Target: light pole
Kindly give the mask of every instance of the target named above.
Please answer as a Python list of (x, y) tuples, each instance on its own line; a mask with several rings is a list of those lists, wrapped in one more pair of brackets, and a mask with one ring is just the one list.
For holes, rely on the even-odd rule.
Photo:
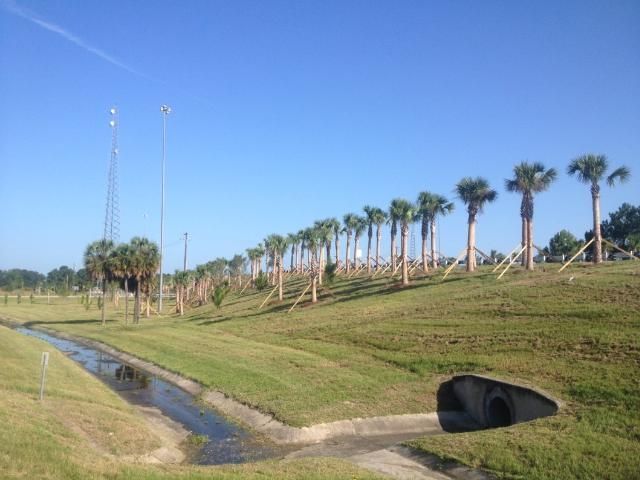
[(165, 196), (164, 192), (165, 182), (165, 168), (166, 146), (166, 120), (168, 115), (171, 111), (171, 108), (167, 105), (163, 105), (159, 108), (163, 115), (163, 129), (162, 152), (161, 184), (161, 211), (160, 234), (160, 263), (159, 272), (160, 276), (159, 283), (159, 295), (158, 312), (162, 313), (163, 287), (163, 272), (162, 268), (163, 256), (164, 219), (164, 210)]

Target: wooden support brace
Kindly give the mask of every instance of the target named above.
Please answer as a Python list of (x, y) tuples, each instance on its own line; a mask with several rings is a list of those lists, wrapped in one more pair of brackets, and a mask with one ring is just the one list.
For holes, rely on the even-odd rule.
[(617, 250), (628, 255), (631, 258), (635, 260), (639, 260), (638, 259), (634, 254), (633, 256), (631, 253), (624, 250), (620, 248), (616, 245), (609, 241), (605, 239), (602, 239), (602, 243), (603, 242), (607, 244)]
[(289, 309), (287, 313), (290, 313), (295, 307), (303, 297), (311, 286), (312, 286), (312, 283), (311, 283), (307, 285), (307, 286), (303, 291), (302, 293), (295, 302), (290, 309)]
[(246, 289), (251, 283), (251, 280), (248, 280), (245, 285), (240, 292), (239, 296), (240, 294), (241, 296)]
[(258, 309), (261, 309), (266, 303), (269, 299), (275, 292), (278, 288), (278, 286), (277, 284), (274, 288), (265, 299)]
[(507, 271), (512, 265), (517, 260), (527, 247), (525, 246), (521, 248), (521, 249), (516, 256), (512, 259), (508, 265), (503, 271), (497, 278), (498, 281)]
[(490, 261), (491, 263), (495, 265), (497, 263), (491, 257), (486, 254), (476, 247), (475, 246), (475, 250), (482, 256), (486, 259)]
[(518, 248), (521, 248), (521, 244), (519, 244), (508, 254), (510, 255), (505, 256), (505, 258), (497, 265), (496, 265), (492, 271), (492, 273), (495, 273), (511, 256), (512, 255), (516, 252)]
[(465, 254), (467, 249), (465, 247), (456, 258), (452, 264), (445, 271), (443, 278), (444, 281), (450, 272), (454, 269), (461, 257)]
[(595, 241), (595, 237), (593, 237), (590, 241), (585, 244), (573, 257), (558, 270), (558, 273), (562, 272), (565, 268), (571, 264), (589, 245)]

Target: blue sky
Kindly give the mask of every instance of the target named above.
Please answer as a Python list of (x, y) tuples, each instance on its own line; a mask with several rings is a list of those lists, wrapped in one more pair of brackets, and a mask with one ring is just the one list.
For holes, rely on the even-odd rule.
[[(395, 196), (413, 200), (422, 189), (453, 196), (454, 184), (465, 175), (484, 175), (500, 195), (478, 220), (478, 247), (508, 251), (520, 241), (519, 197), (504, 191), (504, 180), (521, 160), (540, 161), (561, 171), (557, 182), (536, 200), (535, 243), (545, 245), (554, 233), (565, 227), (580, 237), (591, 225), (589, 189), (564, 173), (570, 159), (587, 152), (607, 154), (613, 167), (624, 164), (632, 170), (632, 181), (612, 189), (603, 186), (602, 209), (605, 217), (623, 202), (640, 203), (640, 11), (639, 1), (449, 1), (184, 1), (0, 1), (0, 205), (0, 269), (27, 268), (46, 272), (62, 264), (80, 268), (84, 246), (102, 235), (110, 143), (109, 108), (116, 104), (120, 111), (120, 160), (119, 183), (122, 241), (141, 234), (159, 240), (162, 103), (174, 109), (168, 120), (165, 272), (182, 266), (182, 232), (190, 232), (190, 265), (243, 252), (269, 234), (296, 231), (321, 218), (359, 211), (365, 203), (385, 208)], [(456, 213), (440, 221), (442, 251), (453, 256), (466, 244), (466, 213), (458, 201)]]

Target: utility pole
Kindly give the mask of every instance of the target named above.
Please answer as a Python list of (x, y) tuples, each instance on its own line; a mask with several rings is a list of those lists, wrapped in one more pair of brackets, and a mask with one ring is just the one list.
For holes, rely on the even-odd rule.
[(187, 250), (188, 238), (188, 234), (186, 231), (184, 234), (184, 258), (183, 271), (186, 272), (187, 270)]
[(166, 120), (168, 115), (171, 111), (170, 107), (166, 105), (162, 105), (160, 109), (162, 113), (163, 117), (162, 155), (161, 196), (161, 208), (160, 243), (159, 287), (159, 294), (158, 313), (162, 313), (163, 287), (163, 249), (164, 227), (164, 212), (165, 196), (164, 192), (165, 186), (165, 170), (166, 148)]

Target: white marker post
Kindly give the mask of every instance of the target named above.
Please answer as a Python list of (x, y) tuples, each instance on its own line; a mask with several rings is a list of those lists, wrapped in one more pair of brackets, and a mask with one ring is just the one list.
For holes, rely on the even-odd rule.
[(46, 369), (48, 365), (49, 359), (49, 352), (42, 352), (41, 363), (41, 376), (40, 391), (39, 398), (42, 402), (44, 395), (44, 390), (46, 373)]

